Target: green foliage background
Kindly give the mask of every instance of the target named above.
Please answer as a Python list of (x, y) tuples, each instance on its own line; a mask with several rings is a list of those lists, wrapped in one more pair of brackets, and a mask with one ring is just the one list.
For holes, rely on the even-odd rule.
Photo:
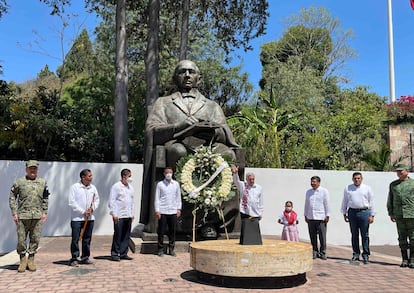
[[(346, 63), (356, 55), (349, 43), (352, 38), (352, 31), (342, 29), (340, 22), (323, 7), (305, 8), (284, 20), (285, 32), (280, 38), (263, 45), (261, 49), (262, 76), (259, 89), (256, 93), (241, 65), (229, 65), (237, 48), (249, 49), (251, 40), (264, 33), (267, 14), (267, 1), (246, 1), (243, 9), (216, 1), (212, 3), (200, 0), (191, 2), (188, 58), (196, 61), (203, 75), (202, 93), (222, 105), (237, 141), (245, 148), (247, 165), (254, 167), (334, 169), (386, 169), (393, 165), (389, 161), (390, 150), (386, 149), (388, 123), (412, 122), (412, 109), (404, 104), (386, 105), (386, 99), (371, 92), (363, 85), (352, 88), (346, 85), (349, 78), (343, 74)], [(111, 1), (91, 0), (85, 3), (100, 16), (101, 22), (95, 30), (95, 37), (92, 43), (86, 30), (81, 31), (55, 74), (46, 65), (34, 80), (19, 84), (0, 81), (0, 159), (26, 159), (109, 162), (113, 160), (115, 48), (115, 6)], [(145, 63), (148, 12), (146, 3), (140, 1), (127, 1), (128, 69), (128, 120), (131, 161), (142, 162), (144, 143), (143, 136), (146, 106)], [(180, 33), (180, 7), (176, 1), (162, 1), (160, 20), (160, 60), (159, 77), (160, 97), (175, 90), (171, 80), (173, 68), (178, 60)], [(55, 14), (62, 15), (62, 5), (71, 1), (43, 1), (52, 7)], [(262, 16), (257, 19), (249, 18), (245, 11)], [(1, 13), (8, 12), (3, 3)], [(236, 16), (228, 20), (230, 11)], [(225, 25), (235, 25), (228, 31)]]

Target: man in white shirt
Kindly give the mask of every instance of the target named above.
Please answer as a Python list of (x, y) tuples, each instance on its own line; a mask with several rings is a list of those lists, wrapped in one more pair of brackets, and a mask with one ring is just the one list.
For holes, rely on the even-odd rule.
[[(321, 180), (319, 176), (313, 176), (311, 179), (311, 189), (307, 190), (306, 195), (304, 211), (305, 221), (307, 222), (309, 234), (313, 250), (313, 257), (314, 259), (318, 257), (323, 260), (327, 260), (326, 251), (326, 238), (327, 224), (329, 220), (330, 213), (329, 208), (329, 193), (327, 189), (320, 186), (320, 182)], [(318, 235), (320, 246), (318, 249)]]
[(169, 255), (176, 256), (174, 251), (176, 230), (177, 222), (177, 218), (181, 216), (182, 201), (181, 200), (181, 190), (178, 182), (172, 179), (173, 172), (172, 168), (168, 167), (164, 169), (164, 180), (157, 183), (154, 204), (156, 218), (158, 219), (158, 226), (157, 230), (158, 238), (158, 256), (163, 256), (164, 254), (163, 238), (168, 226), (169, 250)]
[[(80, 264), (93, 264), (89, 259), (90, 253), (90, 247), (95, 218), (93, 213), (97, 208), (99, 204), (99, 195), (97, 189), (91, 182), (93, 177), (91, 170), (85, 169), (80, 172), (81, 181), (76, 183), (71, 186), (69, 196), (69, 205), (71, 209), (71, 226), (72, 230), (71, 251), (71, 255), (70, 266), (77, 266)], [(80, 238), (82, 238), (82, 254), (80, 260), (78, 259), (80, 255), (79, 242)]]
[(128, 168), (121, 171), (121, 180), (114, 184), (111, 189), (109, 199), (108, 205), (114, 224), (114, 232), (111, 250), (111, 258), (113, 261), (128, 260), (134, 259), (128, 256), (128, 247), (131, 230), (131, 225), (134, 218), (134, 190), (132, 186), (131, 172)]
[(233, 175), (233, 181), (236, 186), (240, 201), (239, 209), (241, 218), (241, 225), (240, 244), (249, 245), (261, 245), (262, 241), (260, 233), (260, 227), (258, 222), (262, 217), (264, 208), (263, 199), (263, 191), (261, 186), (255, 183), (255, 175), (252, 173), (246, 173), (246, 182), (240, 181), (238, 174), (238, 168), (234, 165), (231, 167)]
[(361, 172), (355, 172), (352, 176), (353, 184), (348, 185), (344, 190), (343, 199), (341, 209), (341, 211), (344, 216), (344, 220), (350, 224), (352, 239), (353, 256), (351, 261), (359, 261), (360, 252), (359, 243), (359, 233), (361, 234), (363, 251), (362, 254), (364, 265), (369, 262), (370, 249), (369, 251), (369, 225), (373, 223), (375, 214), (374, 196), (370, 187), (362, 183), (363, 179)]

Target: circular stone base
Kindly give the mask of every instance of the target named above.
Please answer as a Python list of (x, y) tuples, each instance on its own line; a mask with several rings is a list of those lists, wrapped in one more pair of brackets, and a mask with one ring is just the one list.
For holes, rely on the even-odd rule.
[(217, 286), (222, 287), (234, 288), (253, 289), (277, 289), (290, 288), (302, 285), (306, 283), (306, 275), (305, 273), (292, 276), (278, 277), (232, 277), (215, 275), (199, 272), (197, 272), (197, 280), (205, 284)]
[(193, 242), (190, 246), (190, 264), (192, 268), (199, 272), (214, 275), (233, 277), (282, 277), (299, 275), (303, 274), (312, 269), (313, 262), (311, 245), (307, 243), (264, 239), (262, 245), (240, 245), (238, 240), (217, 240), (197, 242)]

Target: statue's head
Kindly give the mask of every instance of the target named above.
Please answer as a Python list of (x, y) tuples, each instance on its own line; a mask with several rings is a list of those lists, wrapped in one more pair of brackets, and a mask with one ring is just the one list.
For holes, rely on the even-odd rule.
[(182, 60), (177, 64), (175, 68), (173, 80), (176, 85), (181, 92), (187, 92), (194, 88), (198, 88), (201, 81), (201, 74), (199, 69), (196, 64), (192, 61), (188, 60)]

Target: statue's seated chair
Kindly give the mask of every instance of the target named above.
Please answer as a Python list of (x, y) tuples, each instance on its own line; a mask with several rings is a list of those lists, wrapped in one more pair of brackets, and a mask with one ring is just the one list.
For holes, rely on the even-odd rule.
[[(197, 213), (197, 217), (196, 221), (197, 225), (197, 233), (198, 239), (216, 239), (220, 233), (224, 233), (224, 225), (222, 219), (218, 218), (218, 212), (210, 213), (205, 219), (204, 215), (204, 211), (199, 210)], [(227, 202), (223, 204), (223, 211), (225, 219), (227, 231), (230, 233), (234, 232), (236, 233), (240, 232), (239, 202), (239, 198), (237, 194)], [(190, 204), (183, 200), (182, 203), (182, 215), (177, 224), (177, 239), (191, 240), (193, 220), (192, 211), (194, 207)], [(163, 172), (165, 167), (167, 167), (167, 153), (164, 145), (156, 145), (153, 154), (153, 159), (152, 178), (156, 178), (153, 183), (151, 192), (154, 197), (155, 194), (155, 190), (157, 182), (163, 179)], [(236, 159), (236, 164), (238, 167), (240, 179), (244, 177), (245, 161), (244, 149), (240, 148), (231, 148), (234, 152)], [(168, 166), (175, 168), (175, 166)]]

